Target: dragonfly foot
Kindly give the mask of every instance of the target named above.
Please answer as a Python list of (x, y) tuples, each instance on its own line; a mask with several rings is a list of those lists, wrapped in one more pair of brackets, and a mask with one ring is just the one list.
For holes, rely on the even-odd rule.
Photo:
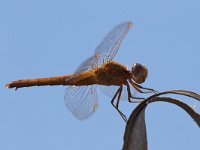
[(126, 123), (127, 123), (127, 119), (125, 115), (124, 114), (120, 114), (122, 118), (125, 122)]
[(153, 92), (154, 94), (158, 94), (160, 92), (155, 90)]
[(131, 96), (130, 98), (134, 99), (133, 100), (129, 99), (129, 102), (132, 103), (138, 103), (142, 102), (145, 98), (139, 97), (135, 97)]

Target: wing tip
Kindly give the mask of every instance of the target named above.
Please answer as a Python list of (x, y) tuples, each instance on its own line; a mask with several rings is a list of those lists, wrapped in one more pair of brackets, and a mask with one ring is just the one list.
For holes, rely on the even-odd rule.
[(133, 23), (130, 21), (128, 21), (128, 29), (129, 29), (133, 27)]

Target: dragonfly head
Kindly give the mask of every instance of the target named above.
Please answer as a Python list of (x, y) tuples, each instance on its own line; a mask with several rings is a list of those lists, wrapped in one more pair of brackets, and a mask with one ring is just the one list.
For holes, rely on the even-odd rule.
[(143, 83), (146, 79), (148, 74), (148, 71), (146, 67), (138, 63), (137, 63), (133, 65), (131, 69), (134, 81), (139, 84)]

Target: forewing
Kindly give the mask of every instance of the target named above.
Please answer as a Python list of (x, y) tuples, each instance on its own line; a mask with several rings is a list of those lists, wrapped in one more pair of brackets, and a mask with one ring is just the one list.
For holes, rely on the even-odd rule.
[(121, 24), (120, 24), (117, 26), (107, 34), (99, 45), (95, 50), (95, 51), (94, 55), (90, 57), (83, 62), (82, 62), (80, 66), (76, 69), (75, 74), (76, 75), (80, 73), (84, 72), (93, 68), (101, 66), (101, 64), (105, 61), (110, 61), (113, 59), (117, 52), (122, 41), (132, 26), (132, 23), (130, 22), (125, 22)]
[(89, 86), (71, 86), (67, 88), (66, 87), (65, 98), (65, 104), (69, 111), (79, 120), (83, 120), (88, 118), (89, 117), (97, 110), (98, 106), (98, 99), (96, 91), (96, 85), (93, 85)]
[(80, 66), (76, 69), (75, 74), (78, 74), (86, 71), (96, 67), (98, 59), (96, 55), (94, 55), (90, 57), (83, 62), (82, 62)]
[(128, 32), (131, 28), (132, 27), (132, 23), (130, 22), (125, 22), (121, 24), (120, 24), (117, 26), (107, 34), (99, 45), (96, 49), (95, 51), (95, 55), (98, 56), (98, 65), (100, 65), (105, 61), (111, 61), (114, 57), (118, 51), (120, 45), (122, 41)]

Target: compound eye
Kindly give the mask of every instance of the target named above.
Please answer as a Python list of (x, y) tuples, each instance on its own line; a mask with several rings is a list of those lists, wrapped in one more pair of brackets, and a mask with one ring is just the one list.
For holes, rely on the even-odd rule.
[(132, 74), (135, 75), (133, 76), (137, 78), (138, 77), (142, 74), (143, 66), (140, 64), (137, 63), (133, 65), (132, 68)]
[(148, 71), (146, 67), (140, 64), (137, 63), (132, 66), (132, 70), (130, 71), (132, 71), (133, 79), (136, 83), (140, 84), (144, 82), (145, 81), (147, 77)]

